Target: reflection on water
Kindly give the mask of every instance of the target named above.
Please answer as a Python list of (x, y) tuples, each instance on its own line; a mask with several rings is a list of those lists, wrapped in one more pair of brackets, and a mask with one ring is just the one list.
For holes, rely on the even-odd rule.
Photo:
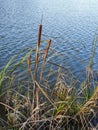
[[(42, 14), (43, 14), (43, 35), (42, 39), (45, 40), (43, 39), (51, 38), (52, 40), (51, 51), (52, 55), (47, 59), (54, 62), (54, 58), (55, 59), (55, 63), (60, 64), (61, 62), (64, 67), (65, 65), (75, 73), (80, 73), (86, 67), (89, 62), (90, 54), (91, 54), (92, 44), (96, 31), (98, 27), (98, 1), (96, 0), (63, 0), (35, 0), (37, 1), (29, 0), (9, 0), (3, 1), (5, 0), (0, 0), (0, 70), (5, 65), (10, 58), (12, 56), (25, 48), (29, 46), (31, 46), (35, 48), (35, 44), (37, 39), (37, 33), (38, 25), (40, 22)], [(96, 63), (98, 62), (98, 49), (96, 49), (95, 57), (94, 62), (94, 67), (97, 68), (98, 66)]]

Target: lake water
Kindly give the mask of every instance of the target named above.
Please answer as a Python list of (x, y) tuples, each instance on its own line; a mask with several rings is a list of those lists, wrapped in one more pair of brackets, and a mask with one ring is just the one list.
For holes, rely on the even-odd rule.
[[(62, 64), (62, 66), (66, 66), (73, 71), (73, 73), (77, 74), (81, 72), (85, 69), (89, 62), (89, 59), (91, 55), (92, 44), (96, 33), (97, 35), (98, 33), (98, 0), (44, 0), (0, 0), (0, 68), (1, 70), (11, 57), (20, 51), (29, 46), (34, 47), (35, 49), (35, 44), (37, 40), (38, 26), (41, 20), (42, 14), (43, 16), (43, 31), (42, 40), (48, 39), (52, 39), (51, 49), (52, 49), (57, 52), (52, 53), (52, 56), (48, 57), (50, 61), (58, 64)], [(98, 49), (96, 49), (96, 51), (94, 61), (94, 69), (98, 69)]]

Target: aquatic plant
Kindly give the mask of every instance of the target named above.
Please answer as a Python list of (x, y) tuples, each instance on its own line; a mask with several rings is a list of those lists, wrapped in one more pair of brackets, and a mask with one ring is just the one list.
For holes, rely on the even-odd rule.
[[(45, 77), (44, 75), (45, 67), (48, 62), (50, 61), (47, 61), (48, 54), (50, 50), (50, 44), (52, 44), (51, 40), (47, 40), (47, 44), (48, 44), (45, 50), (40, 50), (42, 24), (41, 26), (40, 24), (39, 28), (37, 45), (36, 50), (31, 48), (17, 63), (12, 63), (15, 57), (11, 59), (2, 71), (1, 70), (0, 77), (0, 90), (1, 88), (0, 95), (0, 129), (3, 130), (28, 130), (26, 129), (33, 130), (60, 130), (58, 129), (67, 130), (76, 130), (74, 129), (81, 130), (91, 130), (95, 127), (97, 130), (98, 118), (98, 89), (97, 85), (89, 94), (88, 87), (88, 83), (86, 79), (80, 84), (78, 84), (78, 89), (77, 86), (77, 80), (73, 78), (73, 76), (70, 70), (68, 70), (66, 74), (63, 67), (62, 66), (55, 63), (53, 65), (57, 66), (58, 68), (58, 72), (53, 71), (51, 67), (49, 69), (52, 71), (49, 71), (49, 75), (55, 76), (56, 73), (56, 79), (57, 78), (52, 88), (48, 81), (45, 74)], [(26, 79), (21, 80), (17, 80), (20, 78), (18, 73), (18, 76), (15, 70), (19, 70), (20, 68), (24, 68), (25, 72), (23, 72), (23, 75), (27, 75)], [(90, 62), (90, 67), (92, 66), (95, 49), (95, 43), (92, 55)], [(21, 76), (22, 71), (19, 71), (19, 72)], [(32, 58), (32, 55), (36, 57)], [(91, 80), (88, 81), (91, 83)], [(39, 52), (43, 52), (42, 54)], [(40, 63), (40, 59), (41, 57), (41, 61)], [(7, 80), (4, 79), (9, 79)], [(90, 86), (89, 89), (90, 91)], [(1, 98), (2, 95), (2, 100)]]

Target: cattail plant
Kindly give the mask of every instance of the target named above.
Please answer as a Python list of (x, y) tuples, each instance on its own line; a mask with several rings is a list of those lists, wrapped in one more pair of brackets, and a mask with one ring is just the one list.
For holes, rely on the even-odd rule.
[(41, 38), (42, 30), (42, 21), (40, 25), (39, 24), (38, 33), (37, 45), (36, 52), (36, 57), (35, 61), (36, 61), (35, 65), (35, 69), (33, 79), (33, 84), (34, 82), (33, 89), (33, 93), (32, 106), (32, 111), (34, 109), (35, 105), (35, 103), (37, 108), (38, 106), (38, 102), (36, 104), (36, 99), (38, 101), (39, 101), (38, 97), (39, 98), (38, 94), (39, 96), (39, 91), (41, 90), (37, 90), (36, 87), (35, 81), (37, 80), (37, 73), (39, 58), (39, 51)]

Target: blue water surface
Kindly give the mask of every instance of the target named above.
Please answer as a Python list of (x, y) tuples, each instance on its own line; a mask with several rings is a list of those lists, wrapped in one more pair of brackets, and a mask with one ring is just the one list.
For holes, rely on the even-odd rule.
[[(38, 27), (39, 24), (43, 14), (43, 22), (42, 20), (43, 27), (42, 40), (48, 39), (52, 39), (51, 50), (51, 51), (55, 51), (46, 59), (58, 64), (62, 64), (62, 66), (66, 66), (73, 71), (73, 73), (77, 74), (83, 71), (89, 63), (89, 59), (91, 55), (92, 45), (95, 37), (98, 33), (97, 34), (98, 24), (98, 0), (44, 0), (0, 0), (0, 69), (2, 69), (13, 55), (17, 54), (20, 50), (22, 50), (27, 47), (34, 47), (35, 49), (37, 39)], [(97, 62), (98, 64), (98, 50), (96, 46), (96, 49), (94, 61), (94, 69), (98, 68)]]

